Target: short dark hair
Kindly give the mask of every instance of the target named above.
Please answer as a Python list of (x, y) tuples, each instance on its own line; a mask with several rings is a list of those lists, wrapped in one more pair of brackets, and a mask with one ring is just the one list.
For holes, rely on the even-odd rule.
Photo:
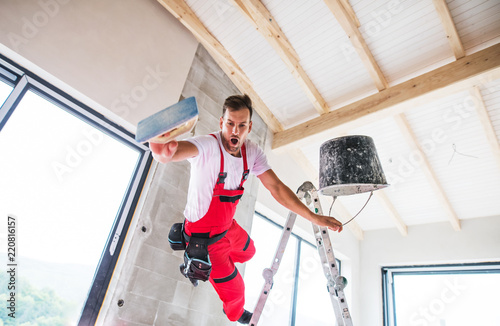
[(224, 102), (222, 116), (224, 116), (227, 109), (229, 109), (232, 111), (236, 111), (247, 108), (250, 112), (250, 122), (252, 118), (253, 109), (252, 106), (252, 102), (250, 98), (247, 94), (243, 94), (245, 95), (233, 95), (228, 97)]

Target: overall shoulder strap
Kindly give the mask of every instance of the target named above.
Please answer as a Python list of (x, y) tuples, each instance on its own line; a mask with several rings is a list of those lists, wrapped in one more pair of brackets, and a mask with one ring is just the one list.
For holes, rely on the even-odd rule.
[(221, 184), (224, 185), (225, 181), (226, 176), (227, 178), (227, 174), (228, 173), (224, 172), (224, 158), (223, 153), (216, 135), (212, 134), (209, 134), (214, 137), (217, 142), (218, 148), (219, 146), (220, 156), (220, 170), (216, 184), (217, 185)]
[(249, 175), (249, 171), (247, 162), (246, 147), (244, 143), (241, 148), (241, 153), (243, 160), (243, 165), (244, 165), (243, 169), (244, 169), (242, 177), (240, 184), (239, 189), (243, 189), (243, 185), (246, 180), (247, 180)]

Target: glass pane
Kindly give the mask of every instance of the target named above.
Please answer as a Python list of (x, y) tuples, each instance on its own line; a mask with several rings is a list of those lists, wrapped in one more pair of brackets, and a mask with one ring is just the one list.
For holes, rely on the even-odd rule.
[(337, 325), (335, 315), (330, 297), (327, 288), (327, 280), (324, 274), (317, 249), (311, 245), (302, 241), (299, 273), (299, 278), (296, 317), (296, 325), (313, 325), (317, 326), (326, 325), (330, 326)]
[[(282, 230), (273, 224), (257, 215), (254, 215), (251, 237), (254, 241), (256, 248), (256, 255), (246, 264), (244, 277), (246, 289), (246, 303), (245, 308), (250, 311), (253, 311), (261, 290), (264, 284), (264, 279), (261, 274), (263, 270), (270, 267), (272, 262), (281, 236)], [(292, 294), (295, 276), (295, 257), (296, 253), (297, 239), (292, 236), (289, 240), (281, 263), (277, 273), (274, 277), (274, 285), (267, 301), (263, 312), (259, 321), (259, 326), (289, 325), (292, 302)]]
[[(10, 213), (16, 217), (16, 257), (18, 283), (16, 321), (19, 325), (74, 325), (78, 320), (98, 263), (139, 158), (139, 152), (98, 130), (52, 103), (32, 92), (27, 92), (0, 133), (0, 217), (3, 222), (0, 231), (3, 238), (7, 235), (6, 218)], [(0, 285), (8, 275), (3, 270)], [(10, 326), (11, 318), (6, 318), (3, 323)], [(1, 246), (0, 251), (6, 252), (5, 246)]]
[(3, 105), (3, 104), (13, 89), (13, 87), (7, 84), (3, 81), (0, 78), (0, 106)]
[(476, 325), (500, 325), (500, 314), (497, 313), (500, 306), (500, 274), (484, 274), (476, 273), (472, 274), (458, 273), (456, 274), (430, 274), (418, 275), (394, 274), (394, 281), (395, 307), (397, 325), (455, 326)]

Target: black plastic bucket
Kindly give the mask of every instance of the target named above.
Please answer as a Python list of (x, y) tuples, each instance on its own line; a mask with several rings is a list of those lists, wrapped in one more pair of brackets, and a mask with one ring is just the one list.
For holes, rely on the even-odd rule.
[(336, 138), (323, 143), (320, 148), (320, 154), (319, 193), (323, 195), (336, 196), (349, 195), (373, 191), (388, 186), (376, 150), (372, 137), (355, 135)]

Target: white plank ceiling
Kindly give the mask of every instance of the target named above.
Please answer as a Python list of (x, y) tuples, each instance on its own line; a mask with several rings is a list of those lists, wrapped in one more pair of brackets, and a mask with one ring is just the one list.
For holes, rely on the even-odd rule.
[[(253, 98), (257, 110), (274, 132), (273, 149), (280, 151), (294, 151), (294, 158), (319, 170), (319, 147), (323, 141), (342, 135), (368, 135), (374, 139), (384, 171), (391, 186), (376, 192), (364, 211), (355, 219), (350, 229), (361, 240), (363, 231), (385, 228), (396, 228), (404, 237), (409, 226), (447, 221), (452, 229), (459, 231), (461, 220), (500, 215), (500, 1), (494, 0), (188, 0), (157, 0), (183, 23), (208, 50), (242, 92), (247, 93)], [(336, 215), (343, 220), (355, 215), (367, 200), (368, 194), (340, 196), (333, 207)]]

